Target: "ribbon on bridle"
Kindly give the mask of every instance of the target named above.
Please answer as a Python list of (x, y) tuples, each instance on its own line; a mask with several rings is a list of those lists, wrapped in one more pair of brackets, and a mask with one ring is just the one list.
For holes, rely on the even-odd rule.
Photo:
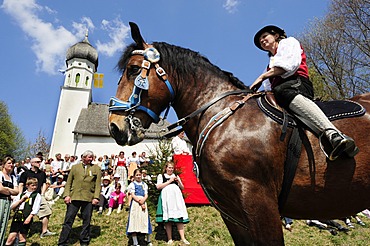
[(158, 123), (160, 121), (160, 117), (153, 111), (145, 106), (141, 105), (141, 91), (149, 89), (150, 83), (147, 76), (152, 65), (154, 65), (156, 73), (160, 77), (167, 87), (170, 93), (171, 97), (170, 102), (165, 112), (164, 119), (166, 118), (175, 95), (173, 88), (168, 80), (167, 75), (165, 71), (158, 63), (160, 59), (160, 53), (152, 45), (148, 45), (149, 47), (144, 50), (134, 50), (130, 55), (143, 55), (144, 59), (141, 66), (141, 71), (135, 79), (133, 88), (132, 93), (127, 101), (123, 101), (115, 97), (111, 97), (109, 105), (109, 111), (122, 111), (129, 112), (131, 116), (137, 110), (143, 111), (149, 115), (152, 119), (154, 123)]

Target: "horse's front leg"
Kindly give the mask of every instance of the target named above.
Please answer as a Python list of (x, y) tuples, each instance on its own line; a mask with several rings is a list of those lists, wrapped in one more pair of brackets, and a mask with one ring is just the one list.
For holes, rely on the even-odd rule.
[(271, 198), (271, 193), (264, 193), (260, 190), (254, 194), (249, 194), (241, 200), (239, 205), (236, 205), (236, 210), (239, 210), (240, 214), (240, 218), (242, 218), (248, 228), (246, 229), (227, 219), (223, 217), (224, 222), (225, 222), (234, 241), (235, 245), (276, 245), (284, 245), (284, 241), (281, 221), (278, 209), (277, 202), (274, 198)]

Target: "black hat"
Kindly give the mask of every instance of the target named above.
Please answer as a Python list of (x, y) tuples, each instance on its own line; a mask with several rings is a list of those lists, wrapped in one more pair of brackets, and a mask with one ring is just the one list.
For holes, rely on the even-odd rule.
[(281, 36), (287, 37), (287, 36), (284, 30), (276, 26), (273, 25), (269, 25), (264, 27), (257, 32), (254, 37), (254, 44), (260, 49), (266, 51), (263, 49), (262, 48), (259, 40), (261, 35), (265, 32), (271, 33), (273, 32), (279, 34)]
[(35, 155), (38, 156), (43, 156), (43, 153), (41, 152), (39, 152)]

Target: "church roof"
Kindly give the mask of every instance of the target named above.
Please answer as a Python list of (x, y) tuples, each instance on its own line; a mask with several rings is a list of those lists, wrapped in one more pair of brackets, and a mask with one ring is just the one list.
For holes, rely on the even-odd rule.
[(66, 56), (66, 61), (68, 61), (74, 58), (77, 58), (86, 59), (94, 64), (96, 69), (98, 66), (98, 53), (96, 49), (89, 43), (87, 33), (84, 39), (84, 40), (75, 44), (68, 49)]
[[(74, 132), (79, 134), (86, 135), (95, 136), (106, 137), (110, 136), (108, 125), (109, 106), (106, 104), (91, 103), (88, 107), (81, 110), (80, 114), (75, 127)], [(155, 133), (171, 124), (167, 121), (165, 121), (164, 124), (159, 126), (155, 124), (152, 124), (149, 129), (146, 133), (146, 139), (158, 139), (158, 135), (159, 134)]]

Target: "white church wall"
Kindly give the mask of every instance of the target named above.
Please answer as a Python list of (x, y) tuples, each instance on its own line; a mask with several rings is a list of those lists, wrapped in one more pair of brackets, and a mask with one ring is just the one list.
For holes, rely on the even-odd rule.
[(121, 146), (117, 144), (113, 138), (109, 137), (84, 136), (77, 140), (79, 141), (74, 143), (75, 152), (70, 154), (74, 154), (80, 156), (84, 151), (89, 150), (93, 151), (97, 157), (105, 155), (105, 154), (109, 156), (112, 154), (118, 155), (119, 151), (124, 151), (126, 157), (131, 156), (131, 153), (135, 151), (138, 155), (143, 152), (147, 152), (147, 156), (151, 153), (150, 150), (154, 150), (156, 145), (159, 145), (157, 140), (146, 139), (140, 143), (133, 146)]
[(74, 129), (82, 108), (87, 108), (90, 96), (90, 91), (86, 90), (67, 88), (63, 87), (61, 93), (55, 123), (52, 142), (49, 156), (54, 157), (56, 153), (71, 153), (73, 150), (74, 134), (72, 133)]

